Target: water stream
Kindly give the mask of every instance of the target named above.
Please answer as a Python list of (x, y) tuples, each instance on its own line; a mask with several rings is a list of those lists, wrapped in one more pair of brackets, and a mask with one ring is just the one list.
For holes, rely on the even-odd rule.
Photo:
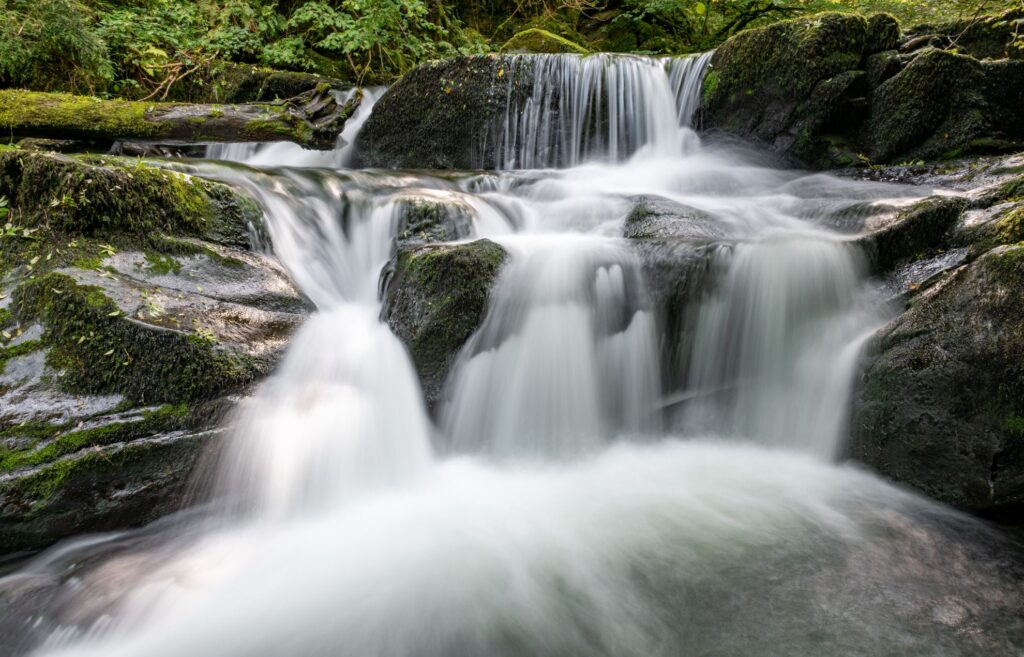
[[(832, 218), (863, 204), (904, 201), (928, 192), (765, 168), (735, 149), (702, 142), (691, 126), (707, 59), (523, 58), (538, 82), (525, 106), (512, 106), (496, 130), (503, 145), (493, 171), (452, 174), (345, 170), (352, 133), (336, 152), (314, 156), (287, 146), (229, 147), (210, 154), (246, 164), (195, 163), (193, 171), (249, 189), (265, 208), (271, 248), (318, 310), (296, 335), (278, 371), (241, 405), (217, 468), (215, 498), (203, 513), (139, 532), (67, 544), (0, 581), (0, 592), (51, 585), (23, 606), (24, 654), (57, 657), (277, 657), (520, 656), (1011, 655), (1022, 646), (1020, 567), (1006, 558), (1008, 539), (983, 525), (838, 462), (861, 348), (890, 314), (847, 236), (831, 230)], [(492, 238), (509, 252), (482, 325), (459, 354), (434, 417), (426, 411), (412, 363), (402, 345), (381, 320), (380, 273), (392, 256), (408, 199), (429, 199), (469, 218), (457, 239)], [(708, 282), (697, 288), (686, 335), (668, 332), (640, 244), (700, 245)], [(626, 239), (627, 221), (642, 196), (675, 207), (671, 225), (682, 237)], [(678, 361), (662, 358), (668, 341), (684, 354)]]

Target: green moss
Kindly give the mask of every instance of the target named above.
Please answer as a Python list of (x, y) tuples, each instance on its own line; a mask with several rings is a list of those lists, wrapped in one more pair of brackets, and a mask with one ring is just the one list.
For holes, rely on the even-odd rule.
[(148, 250), (145, 254), (146, 268), (148, 272), (157, 275), (178, 274), (181, 269), (181, 263), (172, 256), (159, 254)]
[(44, 129), (50, 134), (75, 138), (109, 137), (110, 135), (155, 138), (168, 135), (170, 126), (146, 120), (149, 110), (153, 107), (153, 103), (116, 100), (103, 100), (91, 97), (8, 89), (0, 91), (0, 126), (5, 132), (22, 133), (38, 132)]
[(0, 449), (0, 472), (7, 472), (52, 462), (63, 456), (91, 447), (98, 447), (131, 440), (141, 437), (180, 428), (188, 416), (188, 407), (182, 403), (143, 411), (138, 419), (126, 422), (115, 422), (81, 430), (66, 431), (67, 425), (41, 425), (30, 427), (21, 426), (11, 430), (11, 435), (29, 437), (34, 435), (35, 439), (29, 446), (19, 449)]
[(1024, 241), (1024, 203), (1023, 203), (1012, 209), (1002, 218), (996, 224), (995, 231), (996, 239), (1003, 244), (1013, 244), (1019, 242)]
[(552, 53), (565, 53), (586, 54), (589, 50), (563, 37), (546, 30), (538, 28), (531, 28), (522, 31), (511, 37), (501, 48), (501, 52)]
[(708, 105), (717, 93), (720, 81), (720, 77), (717, 71), (712, 70), (707, 73), (703, 82), (702, 98), (704, 105)]
[(301, 143), (308, 143), (312, 137), (312, 130), (308, 124), (288, 114), (283, 110), (270, 114), (264, 119), (254, 119), (247, 122), (244, 131), (246, 138), (255, 141), (273, 141), (282, 137)]
[(106, 297), (99, 288), (80, 285), (64, 274), (50, 273), (25, 282), (15, 291), (12, 305), (18, 318), (24, 321), (37, 318), (46, 328), (42, 341), (49, 349), (46, 363), (61, 373), (60, 386), (69, 392), (94, 393), (119, 393), (139, 403), (172, 402), (211, 398), (250, 383), (255, 375), (255, 364), (242, 357), (193, 340), (188, 333), (170, 330), (158, 330), (126, 320), (115, 303)]
[(28, 340), (16, 345), (5, 347), (0, 347), (0, 373), (3, 373), (7, 363), (11, 359), (31, 353), (38, 350), (42, 347), (42, 343), (37, 340)]
[(1011, 414), (1006, 418), (1005, 428), (1010, 434), (1012, 436), (1018, 439), (1024, 439), (1024, 417), (1016, 414)]

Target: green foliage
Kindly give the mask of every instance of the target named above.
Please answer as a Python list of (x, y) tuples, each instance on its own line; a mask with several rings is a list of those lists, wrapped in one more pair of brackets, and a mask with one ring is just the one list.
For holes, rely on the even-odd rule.
[(75, 0), (0, 0), (0, 80), (16, 85), (36, 85), (56, 90), (94, 93), (105, 89), (114, 76), (106, 45), (96, 28), (92, 12)]
[[(568, 39), (587, 49), (651, 53), (684, 53), (713, 48), (737, 31), (796, 16), (825, 11), (888, 12), (906, 25), (964, 19), (1024, 6), (1024, 0), (489, 0), (480, 4), (453, 0), (203, 0), (0, 0), (0, 86), (21, 86), (35, 89), (114, 94), (125, 97), (167, 99), (174, 88), (211, 81), (224, 61), (373, 81), (387, 80), (426, 60), (460, 54), (478, 54), (497, 49), (516, 32), (535, 27)], [(1024, 49), (1024, 21), (1012, 16), (1006, 19), (1020, 34), (1015, 46)]]

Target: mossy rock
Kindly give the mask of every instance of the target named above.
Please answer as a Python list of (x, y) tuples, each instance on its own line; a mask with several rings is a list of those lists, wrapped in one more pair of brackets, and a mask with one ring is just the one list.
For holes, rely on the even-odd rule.
[(476, 56), (455, 58), (419, 66), (408, 73), (379, 100), (357, 139), (357, 153), (364, 165), (390, 168), (475, 169), (493, 160), (494, 139), (486, 139), (509, 104), (509, 93), (530, 95), (533, 80), (528, 76), (517, 77), (514, 56)]
[(502, 53), (564, 53), (587, 54), (588, 50), (582, 46), (556, 34), (540, 28), (531, 28), (519, 32), (505, 42), (501, 49)]
[(867, 40), (865, 46), (865, 53), (869, 55), (895, 49), (898, 45), (901, 37), (901, 30), (898, 20), (890, 14), (880, 13), (872, 16), (868, 19), (867, 32)]
[(954, 21), (921, 24), (911, 28), (905, 37), (903, 45), (904, 50), (930, 45), (946, 48), (955, 48), (957, 52), (981, 59), (998, 59), (1005, 58), (1024, 59), (1024, 51), (1013, 45), (1019, 33), (1019, 21), (1024, 18), (1024, 8), (1017, 8), (1001, 14), (966, 18)]
[(928, 198), (900, 211), (885, 225), (860, 238), (859, 242), (865, 251), (873, 271), (880, 273), (889, 272), (904, 262), (925, 258), (948, 247), (950, 242), (950, 233), (967, 207), (967, 201), (959, 197), (937, 196)]
[(803, 163), (826, 167), (836, 165), (828, 156), (828, 144), (820, 136), (830, 131), (837, 122), (848, 122), (855, 113), (850, 106), (867, 91), (858, 86), (860, 77), (849, 73), (859, 70), (868, 44), (868, 22), (860, 16), (834, 13), (785, 21), (761, 28), (744, 31), (730, 39), (715, 52), (705, 87), (702, 112), (705, 128), (720, 130), (761, 144), (773, 151), (793, 158)]
[(9, 221), (20, 227), (42, 231), (35, 237), (58, 236), (96, 237), (121, 246), (157, 246), (162, 235), (193, 236), (232, 246), (248, 246), (250, 227), (262, 225), (262, 212), (252, 200), (216, 183), (149, 165), (142, 161), (106, 156), (71, 156), (15, 150), (0, 151), (0, 195), (10, 199)]
[[(82, 437), (80, 448), (43, 465), (0, 475), (0, 552), (46, 548), (59, 539), (85, 533), (140, 526), (180, 509), (194, 467), (209, 444), (217, 436), (215, 432), (169, 432), (128, 440), (129, 433), (144, 430), (131, 424), (153, 425), (145, 420), (108, 425), (108, 438), (122, 438), (115, 441)], [(64, 438), (69, 441), (73, 436), (66, 434)]]
[(1009, 513), (1024, 510), (1024, 385), (1024, 306), (1020, 302), (1020, 290), (1024, 288), (1024, 245), (999, 247), (949, 276), (947, 280), (915, 298), (913, 306), (878, 336), (855, 407), (850, 455), (890, 477), (956, 507), (976, 511)]
[(896, 158), (911, 159), (955, 158), (967, 154), (1009, 151), (1024, 147), (1024, 62), (982, 62), (970, 57), (932, 48), (921, 52), (904, 69), (881, 84), (873, 95), (871, 111), (865, 127), (870, 157), (876, 161), (890, 161)]
[(422, 246), (399, 251), (386, 290), (386, 303), (383, 316), (399, 338), (406, 344), (423, 385), (424, 395), (429, 406), (433, 407), (438, 401), (449, 370), (458, 352), (483, 321), (491, 289), (506, 257), (505, 249), (487, 239), (469, 243), (452, 245), (443, 244)]
[(15, 315), (22, 322), (39, 321), (47, 328), (42, 341), (49, 348), (48, 365), (62, 373), (61, 384), (66, 390), (90, 394), (117, 393), (139, 403), (192, 401), (211, 398), (240, 389), (253, 381), (259, 371), (256, 365), (237, 352), (221, 349), (218, 345), (189, 333), (145, 325), (125, 316), (121, 309), (97, 287), (79, 285), (74, 278), (62, 273), (49, 273), (28, 281), (17, 288), (11, 300)]

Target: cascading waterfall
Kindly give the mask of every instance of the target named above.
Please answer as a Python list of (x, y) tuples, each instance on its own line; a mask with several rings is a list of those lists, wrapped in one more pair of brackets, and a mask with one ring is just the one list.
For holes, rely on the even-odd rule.
[(884, 322), (885, 306), (861, 282), (863, 268), (857, 253), (845, 244), (817, 235), (779, 235), (754, 244), (740, 243), (721, 256), (722, 277), (699, 314), (688, 387), (698, 398), (686, 409), (683, 425), (688, 433), (722, 432), (832, 458), (838, 455), (860, 345)]
[(658, 392), (658, 365), (653, 313), (646, 301), (637, 259), (617, 241), (598, 237), (565, 238), (542, 235), (500, 240), (509, 251), (511, 261), (493, 293), (490, 313), (465, 351), (452, 381), (451, 400), (443, 411), (443, 426), (456, 449), (473, 452), (483, 450), (507, 457), (536, 457), (575, 456), (594, 450), (615, 436), (653, 430), (657, 424), (653, 404)]
[[(220, 464), (218, 514), (126, 536), (87, 539), (49, 552), (0, 582), (0, 594), (24, 593), (24, 609), (0, 617), (25, 635), (17, 653), (56, 657), (386, 657), (472, 655), (516, 657), (703, 655), (710, 657), (1009, 654), (1023, 635), (1013, 565), (999, 558), (1005, 539), (982, 525), (848, 467), (833, 465), (860, 345), (885, 316), (854, 252), (828, 224), (853, 206), (920, 191), (759, 168), (734, 152), (701, 144), (690, 128), (707, 57), (670, 61), (630, 57), (520, 57), (514, 75), (535, 76), (531, 97), (508, 109), (497, 168), (573, 166), (564, 170), (442, 176), (195, 164), (193, 172), (244, 186), (264, 205), (272, 249), (318, 309), (296, 336), (278, 372), (243, 404)], [(378, 279), (401, 229), (405, 204), (418, 197), (449, 204), (467, 222), (452, 238), (491, 237), (509, 252), (482, 325), (457, 358), (436, 428), (426, 415), (408, 355), (380, 319)], [(638, 242), (620, 237), (639, 196), (673, 205), (673, 240), (718, 246), (690, 339), (663, 334)], [(687, 356), (681, 363), (658, 362), (659, 341), (679, 339)], [(662, 368), (680, 368), (681, 389), (661, 390)]]
[[(699, 103), (699, 87), (711, 53), (695, 57), (656, 59), (618, 55), (569, 56), (559, 55), (522, 56), (513, 59), (509, 75), (508, 105), (503, 120), (493, 134), (495, 161), (487, 163), (498, 169), (529, 169), (576, 166), (592, 160), (622, 161), (642, 149), (666, 156), (677, 156), (682, 150), (684, 137)], [(512, 86), (525, 79), (531, 83), (533, 93), (523, 94)]]

